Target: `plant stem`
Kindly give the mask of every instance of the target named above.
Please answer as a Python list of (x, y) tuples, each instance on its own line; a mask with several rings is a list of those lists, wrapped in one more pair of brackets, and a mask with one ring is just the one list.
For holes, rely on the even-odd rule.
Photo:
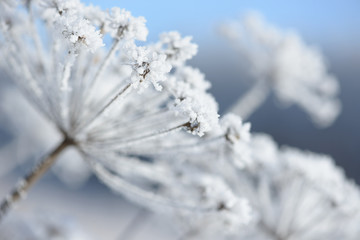
[(86, 90), (89, 90), (90, 92), (86, 94), (89, 96), (92, 96), (91, 92), (93, 88), (101, 75), (106, 68), (110, 62), (112, 58), (115, 54), (117, 50), (120, 43), (120, 41), (119, 39), (115, 39), (113, 44), (110, 50), (102, 62), (94, 76), (91, 80)]
[(232, 112), (239, 115), (243, 120), (247, 120), (265, 101), (268, 96), (269, 92), (269, 88), (264, 81), (258, 81), (248, 92), (247, 91), (243, 97), (242, 97), (226, 111), (228, 112)]
[(135, 216), (125, 228), (117, 239), (122, 240), (126, 239), (129, 240), (133, 238), (135, 233), (139, 232), (141, 225), (143, 225), (147, 219), (149, 217), (150, 213), (146, 208), (142, 207), (135, 215)]
[(281, 236), (274, 230), (269, 227), (261, 220), (258, 224), (258, 225), (261, 230), (262, 231), (272, 239), (277, 240), (286, 240), (286, 238), (284, 238)]
[(17, 185), (2, 202), (0, 206), (0, 223), (4, 217), (11, 208), (14, 203), (18, 201), (26, 194), (29, 189), (40, 177), (44, 175), (47, 171), (53, 164), (61, 152), (69, 146), (74, 144), (74, 141), (66, 137), (65, 137), (63, 141), (46, 156), (34, 167), (32, 171), (27, 174), (23, 179), (19, 181)]

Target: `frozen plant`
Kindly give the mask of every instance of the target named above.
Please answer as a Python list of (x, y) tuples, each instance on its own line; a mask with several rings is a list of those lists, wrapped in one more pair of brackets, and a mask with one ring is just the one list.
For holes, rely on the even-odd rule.
[[(170, 151), (166, 150), (159, 155), (159, 153), (154, 153), (157, 157), (154, 158), (163, 169), (173, 168), (174, 175), (168, 178), (167, 184), (170, 186), (174, 183), (178, 183), (178, 187), (174, 188), (168, 187), (161, 189), (163, 195), (180, 200), (184, 204), (188, 206), (200, 205), (204, 208), (200, 211), (184, 211), (184, 208), (178, 208), (170, 212), (170, 217), (175, 218), (175, 220), (182, 228), (179, 239), (217, 239), (226, 235), (230, 235), (238, 232), (242, 228), (247, 228), (253, 216), (251, 208), (251, 202), (248, 202), (241, 191), (235, 191), (237, 186), (242, 183), (237, 182), (237, 168), (241, 168), (248, 164), (250, 160), (249, 144), (250, 140), (250, 124), (242, 122), (240, 118), (232, 114), (229, 114), (222, 117), (220, 121), (220, 127), (212, 130), (202, 138), (198, 138), (187, 136), (188, 139), (180, 144)], [(165, 176), (170, 174), (162, 172), (161, 177)], [(226, 180), (232, 176), (233, 182)], [(108, 178), (108, 184), (114, 186)], [(195, 196), (189, 199), (188, 195)], [(154, 175), (159, 178), (159, 173)]]
[(357, 239), (359, 235), (358, 221), (360, 214), (360, 192), (358, 186), (353, 182), (346, 178), (342, 169), (335, 165), (333, 159), (325, 155), (310, 152), (288, 147), (278, 147), (268, 135), (253, 135), (251, 146), (253, 150), (253, 162), (239, 172), (239, 181), (245, 196), (252, 202), (256, 217), (256, 224), (252, 227), (247, 228), (240, 232), (240, 236), (246, 239), (274, 239), (278, 240), (317, 239)]
[[(248, 199), (252, 210), (252, 222), (245, 227), (237, 228), (233, 231), (222, 230), (210, 235), (207, 221), (192, 218), (195, 223), (191, 223), (189, 229), (182, 239), (233, 239), (280, 240), (327, 239), (331, 240), (342, 239), (358, 239), (360, 235), (359, 229), (360, 207), (360, 192), (358, 186), (346, 177), (342, 169), (335, 165), (333, 160), (327, 156), (288, 147), (279, 147), (269, 136), (262, 134), (253, 134), (247, 145), (248, 149), (251, 153), (251, 161), (247, 162), (243, 166), (235, 165), (232, 158), (228, 159), (227, 164), (223, 163), (221, 168), (217, 165), (206, 165), (199, 159), (199, 155), (195, 155), (188, 149), (181, 154), (177, 161), (189, 162), (196, 161), (200, 168), (205, 168), (210, 172), (217, 175), (232, 190), (232, 194)], [(213, 146), (207, 143), (204, 152), (210, 152), (206, 160), (216, 164), (222, 149), (218, 143)], [(242, 160), (243, 154), (237, 153), (237, 157)], [(217, 226), (222, 226), (218, 216)], [(190, 220), (185, 219), (185, 225)], [(229, 147), (226, 151), (232, 151)], [(243, 220), (243, 214), (239, 214)], [(222, 196), (227, 196), (223, 192)]]
[[(124, 161), (118, 161), (119, 156), (110, 153), (102, 152), (101, 157), (106, 160), (101, 164), (93, 162), (93, 173), (115, 192), (125, 194), (134, 201), (160, 211), (164, 212), (172, 218), (178, 218), (185, 231), (184, 237), (198, 237), (198, 229), (207, 229), (202, 236), (215, 235), (219, 234), (237, 232), (239, 228), (246, 227), (251, 220), (252, 216), (250, 204), (243, 196), (241, 192), (235, 193), (229, 183), (225, 181), (220, 173), (226, 170), (235, 171), (234, 165), (240, 167), (245, 166), (249, 160), (250, 123), (243, 123), (239, 117), (230, 114), (223, 117), (220, 122), (220, 126), (207, 133), (203, 138), (183, 134), (170, 136), (164, 141), (160, 140), (153, 145), (149, 145), (133, 152), (132, 148), (127, 150), (144, 159), (151, 159), (151, 163), (143, 162), (133, 157), (124, 157)], [(180, 100), (196, 94), (200, 95), (199, 89), (207, 90), (210, 86), (198, 69), (187, 67), (183, 69), (176, 69), (173, 76), (164, 85), (164, 89), (168, 89)], [(136, 188), (130, 188), (128, 182), (124, 181), (124, 177), (137, 182), (142, 178), (142, 184), (144, 188), (152, 188), (157, 185), (157, 195), (151, 194), (146, 195), (151, 201), (144, 201), (144, 195), (141, 199), (137, 197)], [(193, 123), (200, 128), (208, 127), (201, 120), (209, 113), (203, 112), (198, 121)], [(176, 199), (177, 201), (169, 204), (166, 199)], [(208, 104), (217, 105), (209, 99)], [(170, 144), (177, 141), (176, 146)]]
[[(211, 176), (211, 184), (204, 188), (201, 199), (206, 202), (206, 197), (209, 193), (222, 192), (212, 199), (218, 202), (220, 214), (223, 210), (224, 215), (215, 215), (216, 221), (209, 215), (203, 213), (190, 217), (179, 211), (175, 213), (183, 227), (183, 234), (180, 239), (248, 239), (264, 240), (337, 239), (357, 239), (360, 235), (358, 228), (358, 221), (360, 217), (360, 192), (358, 186), (346, 177), (342, 169), (334, 164), (333, 160), (328, 156), (288, 147), (279, 147), (269, 136), (262, 134), (249, 134), (249, 123), (243, 123), (240, 118), (232, 114), (227, 114), (220, 119), (220, 128), (207, 134), (205, 138), (197, 139), (194, 147), (188, 145), (178, 146), (176, 156), (171, 159), (176, 163), (180, 181), (182, 177), (181, 169), (186, 169), (190, 165), (193, 172), (197, 172), (196, 176), (200, 177), (191, 185), (197, 185), (206, 182), (207, 177), (198, 173), (205, 172)], [(238, 199), (248, 199), (250, 207), (244, 216), (244, 206), (241, 211), (236, 211), (231, 203), (234, 195)], [(168, 188), (169, 194), (174, 194), (180, 199), (185, 195), (181, 188), (173, 189)]]
[[(184, 219), (197, 219), (201, 222), (205, 221), (208, 229), (213, 233), (225, 230), (230, 232), (246, 225), (251, 219), (251, 209), (246, 199), (240, 195), (234, 194), (230, 186), (219, 177), (216, 171), (224, 166), (233, 167), (233, 162), (226, 164), (222, 160), (228, 161), (228, 148), (234, 149), (236, 146), (244, 149), (249, 139), (249, 124), (244, 124), (234, 116), (228, 116), (227, 124), (214, 129), (201, 138), (190, 135), (173, 135), (168, 137), (165, 142), (159, 141), (140, 150), (133, 152), (131, 146), (129, 151), (144, 159), (151, 159), (152, 163), (142, 162), (132, 157), (124, 157), (124, 161), (118, 161), (118, 156), (104, 152), (100, 156), (105, 160), (103, 165), (92, 161), (94, 174), (115, 192), (123, 193), (136, 202), (142, 201), (146, 198), (153, 200), (139, 203), (145, 205), (160, 211), (165, 211), (172, 216), (180, 216)], [(186, 99), (195, 94), (202, 95), (197, 86), (203, 86), (205, 90), (210, 86), (198, 70), (187, 67), (185, 71), (176, 70), (174, 74), (179, 79), (172, 78), (163, 86), (170, 91), (180, 100)], [(136, 188), (131, 188), (128, 182), (123, 181), (123, 177), (139, 182), (139, 177), (145, 180), (141, 184), (146, 188), (150, 188), (154, 185), (159, 186), (157, 189), (158, 195), (148, 194), (141, 198), (137, 197)], [(208, 118), (208, 112), (200, 111), (197, 115), (197, 120), (189, 128), (194, 130), (208, 128), (208, 124), (202, 120)], [(217, 104), (207, 95), (203, 95), (208, 98), (208, 108)], [(236, 163), (241, 166), (247, 157), (245, 153), (236, 151), (245, 159)], [(177, 199), (169, 204), (167, 199)], [(176, 146), (168, 143), (177, 142)], [(218, 149), (224, 150), (219, 155)], [(211, 146), (210, 151), (206, 146)], [(195, 115), (191, 112), (190, 116)], [(196, 221), (187, 221), (194, 223)]]
[(341, 111), (341, 104), (337, 97), (339, 90), (339, 85), (337, 79), (328, 72), (324, 57), (315, 47), (307, 45), (296, 32), (288, 31), (283, 31), (265, 22), (259, 14), (255, 13), (251, 13), (246, 15), (242, 21), (225, 24), (220, 29), (223, 36), (229, 41), (239, 53), (241, 57), (245, 58), (248, 62), (254, 81), (253, 87), (232, 106), (231, 110), (246, 119), (265, 101), (270, 91), (273, 91), (279, 101), (287, 105), (296, 104), (304, 110), (318, 126), (325, 127), (331, 125)]
[[(182, 39), (178, 33), (163, 34), (159, 43), (137, 46), (137, 41), (145, 41), (148, 31), (143, 17), (133, 17), (130, 12), (123, 9), (113, 8), (108, 12), (92, 6), (88, 7), (76, 0), (34, 0), (9, 4), (1, 2), (5, 7), (0, 8), (0, 47), (2, 56), (1, 63), (3, 67), (25, 96), (51, 123), (62, 138), (59, 144), (45, 156), (5, 199), (0, 206), (0, 218), (6, 213), (13, 203), (25, 195), (30, 186), (51, 167), (64, 150), (72, 148), (86, 160), (90, 168), (106, 182), (108, 176), (116, 176), (117, 181), (114, 185), (121, 188), (121, 193), (143, 204), (158, 202), (171, 206), (176, 205), (173, 199), (166, 199), (153, 193), (153, 189), (140, 180), (151, 176), (152, 171), (159, 168), (153, 160), (144, 158), (142, 154), (149, 152), (153, 154), (168, 149), (175, 148), (179, 139), (186, 142), (187, 136), (182, 129), (195, 135), (202, 136), (218, 124), (217, 104), (207, 92), (207, 88), (194, 85), (187, 91), (184, 87), (180, 97), (171, 86), (166, 84), (167, 80), (183, 82), (181, 71), (189, 69), (184, 62), (196, 53), (196, 45), (190, 42), (189, 36)], [(112, 40), (111, 47), (104, 47), (105, 36)], [(165, 177), (156, 182), (160, 184), (167, 182)], [(169, 168), (164, 171), (170, 175), (175, 173), (166, 171), (175, 169)], [(70, 168), (74, 166), (71, 162), (67, 162)], [(170, 71), (175, 60), (174, 71)], [(33, 129), (40, 125), (33, 123)], [(195, 74), (203, 76), (194, 69)]]

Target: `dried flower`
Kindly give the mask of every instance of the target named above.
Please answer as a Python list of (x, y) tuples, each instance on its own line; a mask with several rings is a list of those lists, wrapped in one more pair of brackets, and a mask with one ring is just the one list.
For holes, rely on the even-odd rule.
[[(245, 236), (249, 239), (258, 239), (264, 236), (275, 239), (355, 239), (359, 233), (355, 226), (360, 215), (359, 203), (360, 199), (360, 192), (357, 186), (346, 178), (342, 170), (334, 164), (333, 160), (327, 156), (304, 151), (288, 147), (279, 149), (272, 139), (265, 135), (253, 135), (252, 142), (254, 157), (254, 163), (252, 167), (244, 168), (239, 174), (240, 189), (244, 190), (244, 195), (252, 202), (257, 221), (254, 227), (242, 230), (239, 236)], [(265, 149), (264, 153), (258, 150)]]
[(236, 112), (244, 118), (250, 115), (266, 98), (271, 88), (281, 102), (287, 104), (297, 104), (306, 111), (317, 125), (325, 127), (331, 125), (338, 115), (341, 109), (340, 102), (337, 97), (339, 90), (339, 85), (337, 79), (332, 75), (328, 73), (324, 58), (320, 52), (315, 48), (304, 43), (300, 36), (294, 32), (282, 31), (267, 23), (257, 14), (248, 14), (242, 22), (222, 26), (222, 33), (235, 47), (244, 56), (248, 59), (256, 83), (253, 90), (233, 107)]
[[(9, 9), (10, 14), (30, 23), (31, 31), (22, 27), (1, 29), (1, 42), (7, 44), (8, 48), (1, 48), (5, 61), (0, 62), (8, 71), (10, 76), (27, 97), (53, 124), (63, 136), (63, 140), (44, 160), (39, 163), (26, 179), (25, 184), (20, 184), (1, 206), (0, 215), (4, 214), (13, 202), (20, 198), (20, 192), (25, 192), (29, 187), (55, 160), (60, 153), (71, 146), (86, 159), (95, 173), (100, 176), (119, 162), (127, 162), (129, 158), (141, 158), (140, 152), (147, 151), (149, 146), (155, 146), (163, 138), (170, 142), (173, 138), (164, 136), (176, 135), (186, 138), (179, 130), (184, 129), (202, 135), (217, 125), (217, 106), (211, 96), (205, 92), (205, 88), (196, 89), (195, 85), (190, 93), (180, 99), (167, 88), (162, 89), (162, 83), (171, 78), (179, 78), (175, 74), (170, 73), (171, 65), (165, 54), (151, 46), (135, 46), (135, 40), (145, 40), (147, 33), (145, 19), (132, 17), (129, 12), (114, 7), (110, 13), (96, 9), (90, 9), (75, 0), (46, 0), (39, 2), (31, 1), (29, 5)], [(122, 188), (122, 193), (142, 188), (120, 174), (115, 178), (126, 182), (126, 187)], [(113, 39), (113, 45), (108, 49), (103, 48), (102, 40), (108, 29)], [(153, 169), (153, 164), (146, 164), (134, 160), (134, 167)], [(41, 26), (36, 26), (34, 11), (40, 11), (38, 20), (43, 22)], [(149, 200), (147, 196), (152, 194), (150, 189), (143, 189), (140, 195)], [(40, 29), (46, 33), (46, 41), (39, 36)], [(161, 152), (163, 147), (156, 147), (152, 152)], [(30, 43), (23, 42), (24, 37), (30, 38)], [(178, 142), (172, 141), (170, 145), (176, 146)], [(103, 15), (107, 15), (105, 24)], [(70, 162), (62, 164), (72, 166)], [(155, 88), (150, 88), (151, 83)]]

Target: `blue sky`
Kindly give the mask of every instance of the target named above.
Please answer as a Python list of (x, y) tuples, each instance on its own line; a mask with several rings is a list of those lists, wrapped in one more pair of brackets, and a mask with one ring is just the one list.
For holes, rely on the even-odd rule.
[(214, 31), (216, 25), (222, 21), (227, 20), (235, 19), (248, 10), (256, 10), (262, 13), (267, 20), (282, 28), (289, 29), (295, 29), (303, 35), (307, 39), (318, 41), (335, 41), (342, 45), (348, 45), (350, 40), (360, 39), (360, 1), (356, 0), (349, 0), (345, 1), (335, 0), (301, 0), (296, 1), (274, 0), (270, 1), (258, 0), (218, 1), (211, 0), (207, 1), (181, 0), (183, 1), (166, 1), (154, 0), (148, 1), (120, 0), (86, 0), (85, 2), (100, 6), (103, 8), (109, 8), (115, 6), (129, 10), (135, 16), (144, 16), (148, 20), (147, 25), (150, 31), (149, 40), (154, 42), (157, 38), (158, 34), (164, 31), (177, 30), (186, 35), (193, 35), (196, 42), (202, 43), (212, 41), (215, 36)]

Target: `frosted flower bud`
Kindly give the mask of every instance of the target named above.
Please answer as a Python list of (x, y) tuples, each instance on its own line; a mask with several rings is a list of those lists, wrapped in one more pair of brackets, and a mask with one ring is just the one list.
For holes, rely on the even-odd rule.
[(167, 88), (175, 97), (180, 98), (185, 98), (188, 93), (194, 90), (204, 91), (204, 92), (210, 88), (211, 84), (205, 79), (205, 75), (198, 70), (197, 68), (193, 68), (189, 66), (183, 66), (176, 68), (174, 75), (172, 75), (166, 83)]
[(203, 190), (202, 194), (202, 198), (203, 200), (205, 205), (210, 205), (215, 206), (215, 207), (217, 211), (221, 211), (227, 208), (231, 208), (237, 200), (237, 198), (232, 191), (224, 181), (220, 178), (216, 176), (205, 176), (207, 175), (203, 176), (198, 180), (200, 185)]
[(227, 206), (221, 211), (219, 216), (214, 216), (216, 220), (217, 221), (221, 221), (224, 226), (225, 226), (225, 230), (229, 233), (236, 233), (240, 229), (238, 228), (248, 224), (252, 221), (253, 217), (253, 213), (252, 209), (248, 200), (244, 198), (236, 198), (232, 204), (231, 206)]
[(113, 7), (111, 11), (107, 20), (107, 25), (109, 29), (111, 36), (115, 38), (120, 39), (130, 40), (132, 39), (137, 40), (146, 41), (146, 39), (148, 34), (148, 30), (145, 25), (146, 21), (144, 17), (138, 17), (136, 18), (132, 16), (130, 12), (123, 9), (117, 7)]
[(252, 219), (252, 211), (248, 201), (235, 195), (229, 186), (221, 179), (214, 176), (210, 178), (200, 179), (201, 183), (199, 184), (204, 185), (204, 191), (202, 196), (204, 205), (214, 206), (216, 207), (215, 211), (205, 215), (207, 223), (211, 225), (213, 230), (219, 231), (219, 227), (222, 231), (224, 230), (228, 233), (238, 231), (239, 227), (249, 223)]
[(91, 24), (88, 20), (74, 17), (70, 16), (66, 16), (59, 22), (60, 26), (64, 26), (64, 30), (60, 33), (73, 45), (75, 49), (83, 48), (93, 53), (100, 47), (104, 46), (102, 39), (102, 35), (100, 34), (100, 30), (96, 30), (95, 26), (91, 25)]
[(164, 33), (160, 35), (160, 46), (158, 47), (162, 48), (167, 57), (167, 59), (172, 65), (177, 66), (182, 65), (185, 61), (191, 59), (195, 54), (196, 56), (197, 52), (198, 46), (195, 44), (191, 42), (192, 38), (193, 37), (189, 36), (182, 38), (181, 37), (179, 33), (175, 31), (172, 32)]
[(250, 129), (251, 125), (250, 123), (246, 123), (244, 124), (239, 116), (230, 113), (230, 114), (225, 115), (221, 120), (221, 126), (225, 133), (226, 138), (231, 144), (235, 144), (240, 141), (249, 142), (250, 140)]
[(158, 53), (148, 48), (144, 47), (137, 47), (131, 44), (126, 46), (126, 55), (129, 59), (132, 65), (133, 71), (131, 75), (131, 81), (134, 88), (139, 88), (140, 86), (143, 88), (147, 88), (151, 82), (156, 90), (160, 91), (163, 87), (158, 83), (166, 80), (166, 74), (170, 72), (171, 68), (170, 64), (166, 62), (166, 56)]
[(221, 132), (224, 136), (227, 142), (226, 147), (227, 150), (224, 153), (228, 159), (232, 161), (237, 167), (242, 168), (250, 164), (251, 164), (252, 160), (250, 142), (251, 134), (250, 136), (250, 131), (251, 123), (243, 123), (241, 118), (234, 114), (230, 113), (222, 117), (220, 121)]
[(198, 91), (194, 91), (191, 95), (188, 96), (184, 99), (177, 99), (175, 105), (174, 109), (178, 115), (180, 114), (189, 118), (189, 123), (184, 127), (191, 133), (195, 135), (203, 136), (205, 132), (212, 130), (214, 128), (218, 127), (218, 119), (219, 115), (217, 113), (218, 108), (217, 104), (212, 96), (206, 93)]

